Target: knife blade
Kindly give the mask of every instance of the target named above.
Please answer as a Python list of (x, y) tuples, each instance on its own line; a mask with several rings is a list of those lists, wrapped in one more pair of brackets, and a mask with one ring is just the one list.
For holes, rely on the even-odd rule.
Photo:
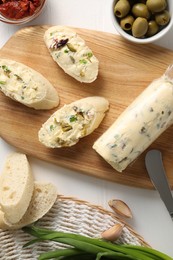
[(162, 156), (161, 152), (158, 150), (151, 150), (146, 154), (145, 159), (145, 163), (147, 171), (152, 182), (155, 188), (159, 193), (161, 198), (165, 205), (173, 221), (173, 198), (166, 174), (163, 163)]

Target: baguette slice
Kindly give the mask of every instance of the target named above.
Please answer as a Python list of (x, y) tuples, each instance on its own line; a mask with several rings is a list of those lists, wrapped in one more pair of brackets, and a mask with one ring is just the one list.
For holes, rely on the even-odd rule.
[(30, 166), (27, 159), (26, 155), (19, 153), (13, 153), (7, 157), (6, 163), (2, 173), (0, 176), (0, 205), (3, 211), (8, 222), (12, 223), (16, 223), (22, 218), (26, 211), (29, 205), (33, 193), (34, 183), (33, 177)]
[(53, 148), (68, 147), (76, 144), (79, 140), (79, 139), (88, 135), (91, 133), (98, 127), (105, 115), (105, 113), (109, 107), (109, 103), (104, 97), (92, 96), (94, 97), (89, 97), (81, 99), (63, 107), (55, 112), (42, 126), (38, 133), (39, 141), (48, 147)]
[(98, 73), (99, 61), (94, 55), (92, 51), (86, 44), (84, 40), (74, 31), (67, 27), (61, 26), (53, 26), (48, 29), (45, 33), (44, 38), (45, 43), (52, 57), (57, 64), (69, 75), (81, 82), (90, 83), (96, 80)]
[(43, 217), (51, 208), (55, 202), (57, 198), (57, 192), (56, 188), (53, 184), (47, 183), (43, 183), (35, 182), (33, 195), (29, 206), (25, 214), (21, 220), (17, 223), (12, 225), (9, 224), (5, 218), (2, 211), (0, 213), (0, 229), (4, 230), (9, 229), (7, 230), (18, 229), (33, 223)]
[(48, 80), (39, 73), (38, 72), (23, 64), (12, 60), (4, 59), (0, 59), (0, 90), (7, 96), (29, 107), (36, 109), (50, 109), (58, 106), (59, 102), (59, 97), (55, 89)]
[(1, 208), (0, 206), (0, 229), (4, 230), (8, 229), (11, 224), (6, 222), (8, 221), (5, 219), (4, 213)]

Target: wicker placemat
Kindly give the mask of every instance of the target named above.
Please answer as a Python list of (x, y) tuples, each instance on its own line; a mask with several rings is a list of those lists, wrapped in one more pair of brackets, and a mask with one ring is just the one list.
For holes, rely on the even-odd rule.
[[(38, 221), (38, 226), (50, 229), (67, 232), (75, 233), (85, 235), (91, 237), (99, 237), (102, 232), (112, 226), (116, 223), (124, 223), (125, 225), (121, 236), (116, 243), (125, 243), (137, 245), (148, 245), (141, 236), (138, 235), (129, 225), (119, 218), (113, 213), (104, 209), (101, 207), (74, 198), (62, 196), (58, 196), (57, 200), (54, 205), (51, 209), (42, 219)], [(57, 243), (45, 241), (34, 245), (30, 247), (23, 249), (23, 245), (31, 239), (31, 236), (25, 233), (21, 230), (11, 231), (4, 231), (0, 230), (0, 260), (25, 260), (29, 259), (32, 260), (36, 259), (42, 253), (46, 251), (57, 249), (59, 246)]]

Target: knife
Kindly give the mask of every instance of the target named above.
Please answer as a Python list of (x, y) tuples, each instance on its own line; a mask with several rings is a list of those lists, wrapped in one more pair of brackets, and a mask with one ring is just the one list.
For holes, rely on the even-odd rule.
[(173, 221), (173, 198), (170, 187), (169, 186), (165, 170), (163, 165), (162, 156), (161, 152), (158, 150), (151, 150), (146, 154), (145, 158), (145, 162), (146, 168), (148, 172), (150, 178), (155, 188), (159, 193), (161, 198), (165, 205)]

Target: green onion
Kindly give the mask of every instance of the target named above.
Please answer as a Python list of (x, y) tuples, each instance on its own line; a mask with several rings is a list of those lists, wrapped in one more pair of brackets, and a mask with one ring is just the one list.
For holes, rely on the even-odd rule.
[(0, 84), (5, 85), (6, 83), (6, 81), (0, 81)]
[(88, 60), (82, 59), (78, 61), (82, 64), (86, 64), (88, 62), (86, 61)]
[(19, 75), (15, 74), (13, 75), (16, 76), (17, 80), (23, 81), (23, 80)]
[(51, 252), (43, 253), (39, 258), (39, 260), (43, 260), (57, 257), (64, 256), (75, 256), (79, 255), (77, 256), (84, 254), (84, 253), (78, 250), (74, 249), (58, 249), (60, 250), (56, 250)]
[(9, 73), (12, 71), (5, 65), (3, 65), (1, 66), (4, 71), (4, 72)]
[(70, 122), (76, 122), (77, 121), (77, 117), (75, 115), (71, 115), (69, 119)]
[(54, 129), (54, 125), (50, 125), (50, 131), (53, 131)]
[(8, 76), (6, 77), (10, 77), (11, 70), (5, 65), (2, 65), (1, 67), (6, 75)]
[(88, 54), (87, 52), (87, 57), (90, 58), (94, 55), (90, 52)]
[[(48, 252), (41, 254), (39, 258), (40, 260), (56, 258), (57, 259), (93, 259), (97, 260), (104, 259), (117, 259), (148, 260), (173, 260), (172, 258), (158, 251), (151, 248), (141, 246), (127, 245), (118, 245), (111, 242), (105, 241), (101, 239), (95, 238), (91, 238), (81, 235), (69, 233), (54, 231), (36, 227), (37, 226), (27, 227), (23, 228), (23, 231), (30, 234), (37, 238), (30, 241), (23, 246), (25, 247), (29, 246), (37, 242), (40, 242), (44, 240), (49, 240), (57, 242), (71, 246), (73, 248), (67, 249), (61, 249), (54, 251)], [(82, 257), (85, 256), (85, 258)]]

